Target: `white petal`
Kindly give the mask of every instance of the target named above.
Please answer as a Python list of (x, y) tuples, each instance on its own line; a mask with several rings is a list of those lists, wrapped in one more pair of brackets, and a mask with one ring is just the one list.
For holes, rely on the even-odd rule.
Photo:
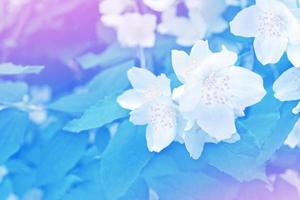
[(144, 2), (147, 6), (156, 11), (160, 12), (168, 9), (171, 8), (172, 4), (174, 4), (176, 0), (162, 0), (164, 1), (160, 0), (144, 0)]
[(153, 47), (155, 43), (155, 36), (156, 20), (156, 16), (151, 14), (145, 14), (141, 16), (142, 24), (141, 23), (142, 28), (139, 30), (138, 31), (140, 32), (137, 38), (135, 39), (139, 40), (139, 45), (143, 47)]
[(147, 128), (146, 132), (146, 136), (147, 144), (149, 151), (154, 152), (159, 152), (168, 146), (172, 143), (176, 136), (176, 127), (169, 128), (165, 128), (161, 127), (158, 129), (153, 129), (155, 128), (151, 125), (148, 125)]
[(254, 47), (257, 58), (263, 65), (270, 64), (274, 64), (278, 62), (286, 50), (287, 48), (288, 43), (288, 39), (285, 37), (271, 37), (257, 36), (254, 41)]
[(103, 23), (105, 25), (109, 27), (112, 27), (117, 28), (122, 22), (122, 17), (119, 15), (103, 15), (105, 16), (101, 16), (101, 20)]
[(142, 105), (146, 102), (145, 98), (144, 97), (141, 93), (134, 89), (131, 89), (126, 91), (117, 98), (117, 102), (124, 108), (126, 109), (133, 110), (140, 107)]
[(194, 159), (198, 159), (201, 155), (203, 151), (204, 145), (206, 141), (207, 135), (204, 131), (200, 130), (198, 131), (190, 131), (185, 134), (184, 142), (187, 150), (192, 158)]
[(157, 89), (161, 91), (161, 93), (165, 96), (171, 96), (171, 86), (170, 79), (166, 77), (166, 75), (164, 74), (162, 74), (156, 78), (156, 83), (155, 81), (156, 87)]
[(213, 73), (223, 70), (232, 66), (236, 63), (237, 59), (237, 55), (235, 52), (227, 50), (227, 49), (224, 45), (222, 48), (222, 51), (216, 53), (212, 53), (212, 54), (202, 61), (201, 65), (197, 67), (196, 71), (194, 72), (194, 76), (196, 76), (199, 78), (197, 79), (202, 79), (208, 76)]
[(125, 0), (103, 0), (99, 5), (99, 10), (101, 14), (108, 15), (117, 15), (122, 13), (126, 8), (126, 7), (130, 5), (129, 1)]
[(228, 106), (224, 105), (212, 105), (210, 106), (206, 105), (203, 105), (199, 106), (198, 111), (197, 123), (204, 131), (208, 133), (209, 136), (213, 137), (219, 141), (231, 138), (234, 133), (236, 132), (235, 123), (234, 113), (233, 112)]
[(189, 56), (183, 51), (176, 50), (172, 50), (172, 65), (175, 73), (178, 79), (183, 83), (185, 82), (185, 80), (189, 77), (186, 77), (186, 73), (185, 72), (188, 66), (189, 62)]
[(189, 120), (190, 119), (194, 119), (196, 114), (199, 112), (196, 109), (201, 99), (201, 95), (199, 91), (199, 87), (197, 84), (193, 84), (193, 83), (191, 84), (186, 84), (184, 87), (184, 91), (182, 95), (179, 99), (179, 109), (181, 113), (182, 111), (183, 116)]
[(144, 89), (148, 88), (156, 82), (156, 77), (154, 74), (147, 70), (142, 68), (132, 67), (134, 68), (129, 69), (127, 73), (128, 78), (133, 88), (138, 89)]
[(172, 99), (176, 102), (178, 102), (182, 95), (183, 95), (184, 91), (184, 85), (180, 86), (176, 88), (175, 87), (172, 93)]
[(190, 54), (190, 60), (197, 62), (202, 62), (203, 60), (208, 58), (212, 53), (210, 50), (208, 43), (208, 41), (198, 40), (192, 48)]
[(243, 109), (247, 107), (255, 104), (259, 102), (265, 96), (266, 92), (263, 86), (263, 80), (261, 76), (247, 69), (240, 67), (231, 67), (227, 72), (226, 70), (226, 74), (229, 78), (229, 89), (228, 94), (230, 94), (230, 99), (233, 103), (236, 109)]
[(278, 99), (282, 101), (289, 101), (296, 100), (300, 99), (300, 68), (293, 67), (281, 74), (281, 75), (274, 83), (273, 88), (274, 92), (274, 96)]
[(261, 11), (258, 7), (254, 5), (244, 9), (237, 14), (234, 19), (230, 22), (230, 26), (231, 32), (235, 35), (246, 37), (254, 37), (256, 34), (258, 26), (258, 18), (261, 12)]
[[(289, 45), (287, 49), (287, 54), (288, 58), (292, 64), (296, 67), (300, 67), (300, 45)], [(299, 37), (300, 39), (300, 35), (299, 33)]]
[(234, 133), (231, 138), (230, 138), (223, 141), (229, 143), (234, 143), (240, 140), (240, 135), (238, 133)]
[(149, 104), (144, 104), (144, 105), (136, 109), (131, 112), (130, 113), (130, 119), (129, 119), (133, 124), (138, 125), (144, 125), (148, 123), (149, 119)]
[(294, 115), (295, 114), (298, 114), (300, 111), (300, 102), (298, 102), (298, 104), (294, 107), (292, 111)]

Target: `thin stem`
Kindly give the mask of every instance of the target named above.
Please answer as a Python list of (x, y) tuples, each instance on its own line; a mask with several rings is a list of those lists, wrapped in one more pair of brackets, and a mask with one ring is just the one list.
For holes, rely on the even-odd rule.
[(146, 61), (144, 49), (143, 47), (138, 47), (139, 55), (140, 63), (140, 67), (145, 68), (146, 68)]

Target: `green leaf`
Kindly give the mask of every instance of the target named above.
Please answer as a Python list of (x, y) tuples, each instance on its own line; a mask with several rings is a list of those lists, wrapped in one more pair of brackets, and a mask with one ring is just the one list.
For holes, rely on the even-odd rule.
[(141, 127), (137, 128), (129, 122), (127, 121), (120, 125), (117, 132), (113, 138), (104, 152), (102, 157), (100, 173), (100, 179), (103, 187), (106, 194), (107, 199), (112, 200), (117, 199), (126, 194), (127, 190), (132, 186), (139, 177), (142, 170), (147, 164), (153, 155), (153, 154), (148, 151), (146, 144), (145, 133), (144, 135), (145, 129)]
[(0, 103), (8, 104), (15, 103), (22, 101), (24, 96), (26, 95), (28, 91), (28, 87), (25, 83), (21, 82), (0, 82)]
[(134, 53), (133, 49), (126, 48), (119, 46), (121, 45), (117, 43), (110, 46), (103, 52), (99, 54), (92, 53), (88, 53), (81, 56), (76, 59), (83, 69), (88, 69), (99, 66), (102, 67), (106, 67), (118, 64), (129, 60), (134, 58)]
[(64, 128), (64, 130), (77, 133), (86, 130), (93, 129), (101, 127), (106, 124), (109, 123), (113, 122), (113, 121), (127, 116), (128, 115), (128, 111), (119, 106), (117, 102), (115, 97), (109, 97), (111, 98), (106, 98), (100, 101), (86, 110), (82, 116), (78, 119), (75, 119), (69, 122)]
[(72, 116), (81, 116), (85, 110), (94, 105), (100, 100), (106, 97), (120, 92), (129, 87), (129, 83), (126, 75), (128, 69), (134, 65), (133, 61), (130, 61), (121, 65), (105, 70), (93, 78), (85, 87), (85, 91), (80, 93), (76, 93), (62, 97), (53, 103), (49, 107), (50, 109), (63, 112)]
[(27, 66), (17, 65), (10, 63), (4, 63), (0, 64), (0, 75), (10, 75), (27, 74), (37, 74), (41, 72), (44, 68), (45, 67), (40, 65), (34, 66)]
[(0, 112), (0, 145), (0, 163), (1, 163), (5, 162), (8, 158), (18, 151), (21, 146), (23, 143), (24, 137), (29, 123), (27, 113), (13, 109), (6, 109)]

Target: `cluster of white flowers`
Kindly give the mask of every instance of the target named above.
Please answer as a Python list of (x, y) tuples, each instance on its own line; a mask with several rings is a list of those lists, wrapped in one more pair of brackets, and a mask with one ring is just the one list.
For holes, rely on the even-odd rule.
[(222, 14), (225, 10), (227, 5), (224, 0), (209, 1), (187, 0), (183, 1), (188, 11), (188, 16), (177, 16), (177, 5), (180, 1), (176, 1), (172, 6), (167, 9), (163, 10), (162, 17), (162, 21), (158, 27), (158, 31), (162, 34), (167, 34), (175, 36), (179, 45), (186, 46), (192, 46), (197, 40), (202, 39), (209, 35), (213, 33), (219, 33), (224, 31), (228, 26), (226, 21), (222, 18)]
[[(103, 22), (116, 28), (119, 40), (123, 45), (130, 46), (150, 47), (154, 45), (156, 25), (159, 33), (172, 35), (176, 37), (177, 43), (183, 46), (193, 46), (189, 56), (184, 51), (172, 50), (172, 63), (174, 71), (182, 85), (171, 92), (170, 81), (165, 75), (156, 76), (145, 69), (133, 68), (128, 72), (128, 77), (134, 89), (128, 90), (118, 98), (119, 105), (127, 109), (132, 110), (130, 120), (137, 125), (147, 125), (147, 144), (150, 151), (160, 152), (174, 141), (184, 143), (191, 156), (196, 159), (201, 155), (204, 144), (208, 142), (217, 143), (221, 141), (228, 142), (236, 142), (239, 138), (235, 125), (236, 118), (244, 115), (244, 109), (260, 101), (265, 94), (262, 78), (258, 75), (244, 68), (234, 66), (237, 60), (236, 53), (229, 51), (224, 47), (221, 52), (214, 53), (210, 51), (207, 42), (201, 40), (210, 34), (224, 31), (227, 27), (227, 22), (221, 17), (227, 5), (239, 6), (243, 8), (233, 19), (230, 23), (230, 31), (235, 35), (254, 39), (254, 50), (257, 58), (263, 65), (270, 64), (276, 64), (286, 51), (289, 60), (294, 66), (282, 74), (275, 82), (273, 88), (275, 97), (282, 101), (300, 100), (300, 13), (299, 2), (290, 0), (256, 0), (255, 4), (248, 7), (245, 1), (220, 0), (214, 1), (182, 0), (183, 1), (171, 0), (162, 1), (152, 0), (144, 0), (144, 4), (161, 15), (161, 22), (157, 25), (155, 15), (149, 14), (139, 15), (134, 0), (104, 0), (100, 7)], [(292, 147), (300, 145), (299, 121), (285, 142)], [(184, 5), (188, 11), (188, 16), (178, 16), (178, 4)], [(292, 111), (297, 115), (300, 111), (300, 102)], [(127, 21), (133, 22), (128, 24)]]
[[(162, 0), (143, 0), (143, 5), (146, 6), (158, 14), (156, 15), (150, 13), (140, 14), (140, 7), (135, 0), (104, 0), (100, 3), (99, 8), (102, 22), (107, 26), (115, 28), (117, 32), (118, 41), (124, 46), (131, 47), (152, 47), (155, 42), (155, 34), (156, 30), (160, 33), (175, 36), (178, 44), (184, 46), (192, 46), (197, 40), (206, 38), (208, 36), (213, 33), (219, 33), (224, 31), (228, 27), (228, 23), (223, 19), (222, 15), (228, 5), (237, 5), (242, 6), (242, 3), (232, 2), (227, 2), (224, 0), (207, 1), (191, 0)], [(188, 11), (187, 16), (183, 15), (178, 15), (177, 12), (182, 3)], [(161, 18), (159, 24), (156, 16), (160, 16)]]
[(123, 46), (130, 47), (153, 47), (155, 43), (155, 36), (156, 22), (157, 20), (155, 15), (151, 14), (139, 14), (137, 6), (135, 0), (104, 0), (100, 3), (99, 8), (102, 22), (107, 26), (115, 28), (117, 32), (117, 36), (118, 40)]
[(295, 66), (300, 66), (300, 22), (297, 16), (295, 9), (290, 8), (291, 4), (287, 4), (283, 1), (275, 0), (256, 0), (256, 4), (244, 9), (240, 12), (237, 15), (230, 24), (231, 32), (236, 35), (244, 37), (254, 37), (254, 48), (257, 58), (263, 65), (270, 64), (274, 64), (278, 62), (286, 50), (289, 59), (293, 64)]
[(148, 148), (150, 151), (159, 152), (171, 144), (174, 140), (180, 142), (184, 143), (191, 156), (196, 159), (200, 157), (205, 143), (210, 142), (217, 143), (221, 141), (228, 142), (234, 142), (238, 140), (239, 136), (235, 127), (235, 119), (243, 114), (244, 109), (260, 101), (265, 94), (262, 78), (258, 75), (245, 68), (234, 66), (238, 56), (233, 52), (229, 51), (224, 47), (221, 52), (214, 53), (210, 51), (207, 41), (197, 41), (192, 48), (190, 55), (182, 51), (172, 50), (172, 64), (175, 72), (182, 85), (171, 92), (170, 85), (170, 80), (163, 74), (157, 77), (146, 69), (138, 68), (133, 68), (128, 71), (128, 76), (133, 88), (124, 92), (117, 100), (120, 105), (125, 108), (131, 110), (130, 117), (130, 121), (136, 125), (148, 125), (146, 135)]

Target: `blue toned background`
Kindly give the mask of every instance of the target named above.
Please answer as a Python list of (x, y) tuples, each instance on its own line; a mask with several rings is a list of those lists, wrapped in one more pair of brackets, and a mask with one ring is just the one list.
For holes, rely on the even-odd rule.
[[(145, 127), (132, 125), (128, 120), (128, 111), (120, 108), (115, 99), (121, 92), (130, 87), (126, 74), (128, 69), (141, 63), (137, 49), (121, 47), (117, 40), (114, 30), (103, 25), (100, 20), (99, 0), (43, 0), (39, 1), (28, 0), (23, 3), (11, 3), (23, 1), (0, 0), (0, 64), (9, 62), (19, 65), (42, 65), (46, 67), (40, 74), (0, 75), (0, 200), (13, 200), (17, 199), (32, 200), (158, 200), (299, 200), (299, 188), (287, 180), (283, 174), (290, 172), (292, 177), (298, 177), (300, 160), (299, 148), (291, 149), (283, 144), (298, 118), (290, 112), (297, 102), (282, 103), (274, 98), (272, 89), (273, 81), (284, 71), (291, 66), (285, 55), (277, 65), (262, 66), (256, 59), (251, 48), (252, 39), (245, 39), (233, 36), (227, 28), (223, 33), (212, 35), (209, 39), (210, 48), (214, 51), (219, 51), (223, 43), (234, 51), (236, 46), (240, 47), (238, 65), (252, 69), (262, 76), (268, 94), (261, 102), (246, 110), (246, 117), (239, 118), (236, 123), (241, 140), (235, 143), (206, 144), (203, 155), (197, 160), (192, 159), (182, 144), (174, 143), (159, 153), (150, 153), (146, 147)], [(148, 68), (156, 74), (165, 73), (172, 79), (172, 88), (178, 85), (178, 81), (173, 73), (170, 56), (173, 49), (191, 50), (176, 44), (173, 36), (157, 35), (155, 47), (145, 50), (145, 57)], [(229, 22), (241, 8), (228, 5), (222, 16)], [(186, 12), (184, 8), (179, 8), (180, 13)]]

